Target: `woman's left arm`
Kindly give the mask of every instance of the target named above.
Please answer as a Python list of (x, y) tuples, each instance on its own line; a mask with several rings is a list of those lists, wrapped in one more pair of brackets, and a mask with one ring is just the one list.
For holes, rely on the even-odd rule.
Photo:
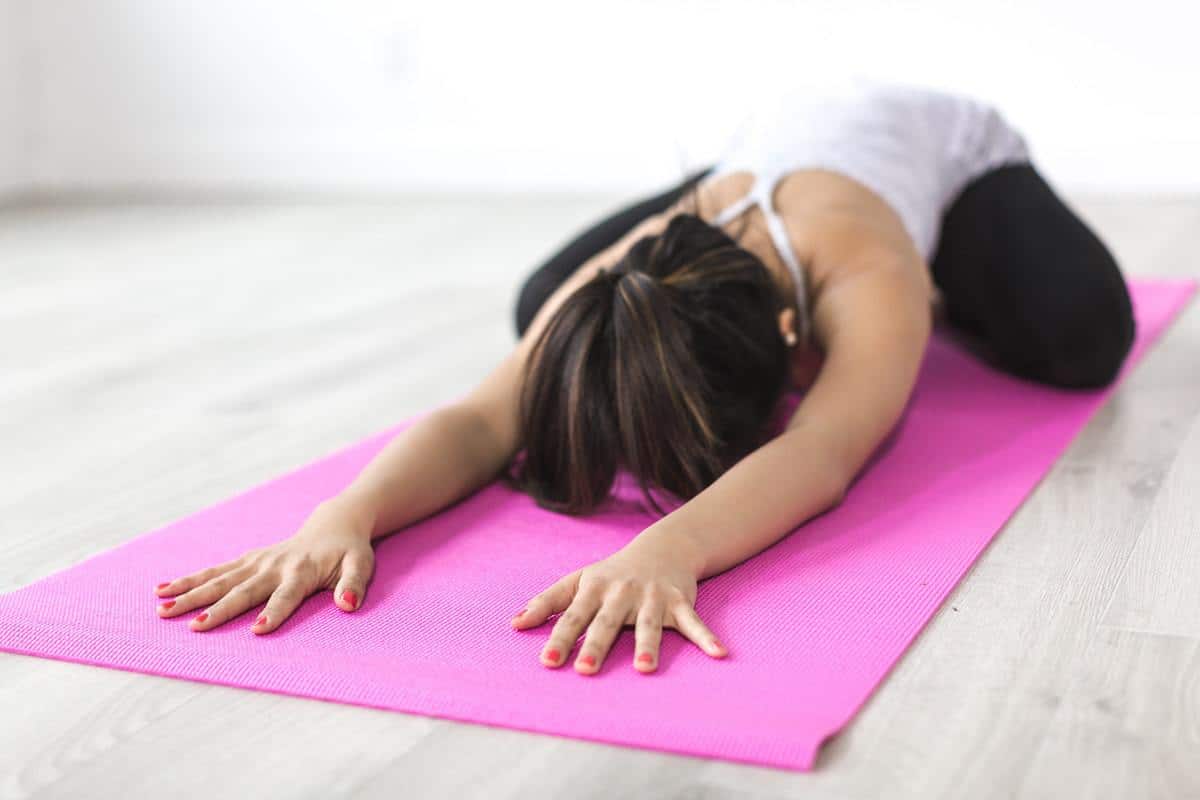
[(839, 503), (865, 463), (898, 422), (910, 398), (933, 325), (927, 283), (904, 263), (880, 255), (878, 260), (826, 288), (814, 310), (814, 321), (827, 343), (825, 362), (781, 434), (743, 459), (693, 499), (654, 525), (666, 535), (692, 542), (703, 557), (699, 580), (720, 573), (761, 551), (811, 517)]
[(727, 653), (694, 611), (697, 581), (724, 571), (769, 547), (808, 519), (836, 505), (870, 455), (896, 424), (910, 397), (932, 327), (928, 277), (923, 265), (882, 251), (858, 253), (854, 263), (845, 265), (837, 281), (823, 286), (813, 305), (814, 326), (824, 343), (826, 354), (822, 368), (781, 434), (743, 458), (693, 498), (644, 530), (616, 554), (564, 577), (536, 597), (511, 624), (520, 629), (539, 625), (554, 613), (562, 612), (542, 653), (542, 664), (553, 667), (563, 663), (581, 633), (587, 633), (574, 667), (584, 675), (596, 672), (623, 625), (637, 625), (634, 668), (647, 673), (656, 667), (662, 627), (674, 627), (714, 658)]

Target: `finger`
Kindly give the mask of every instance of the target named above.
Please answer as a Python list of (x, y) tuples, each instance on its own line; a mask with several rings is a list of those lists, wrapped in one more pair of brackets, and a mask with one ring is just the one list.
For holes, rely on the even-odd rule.
[(635, 622), (635, 650), (634, 665), (637, 670), (644, 673), (655, 672), (659, 661), (665, 605), (659, 596), (651, 593), (642, 604)]
[(701, 619), (689, 603), (681, 602), (672, 608), (675, 628), (711, 656), (720, 658), (726, 655), (727, 651), (717, 638)]
[(216, 576), (205, 583), (160, 604), (157, 608), (160, 616), (169, 618), (181, 615), (201, 606), (216, 602), (235, 586), (253, 574), (253, 570), (248, 567), (242, 567)]
[(171, 596), (181, 594), (205, 583), (220, 575), (233, 569), (243, 564), (243, 556), (225, 563), (207, 568), (183, 577), (174, 579), (160, 584), (154, 589), (159, 596)]
[(517, 613), (511, 621), (512, 628), (521, 629), (541, 625), (550, 616), (567, 608), (577, 593), (580, 569), (565, 576), (529, 601), (524, 609)]
[(570, 654), (581, 633), (592, 619), (601, 605), (602, 598), (598, 591), (579, 591), (572, 602), (557, 620), (541, 656), (541, 660), (544, 665), (552, 667), (560, 666)]
[(348, 551), (342, 559), (340, 579), (334, 591), (335, 603), (345, 611), (353, 611), (360, 607), (365, 598), (365, 589), (374, 569), (374, 550), (369, 546), (364, 549), (360, 548)]
[(276, 629), (295, 611), (312, 592), (308, 585), (295, 576), (291, 576), (284, 579), (271, 594), (266, 606), (252, 627), (252, 632), (260, 634), (268, 633)]
[(586, 630), (586, 636), (574, 665), (576, 671), (582, 674), (595, 674), (600, 668), (613, 643), (623, 628), (627, 614), (635, 600), (626, 593), (611, 594), (601, 606)]
[(199, 616), (190, 622), (191, 629), (199, 631), (209, 630), (243, 613), (264, 600), (270, 593), (274, 585), (269, 575), (258, 573), (243, 581), (233, 588), (218, 601), (206, 609), (207, 615), (202, 621)]

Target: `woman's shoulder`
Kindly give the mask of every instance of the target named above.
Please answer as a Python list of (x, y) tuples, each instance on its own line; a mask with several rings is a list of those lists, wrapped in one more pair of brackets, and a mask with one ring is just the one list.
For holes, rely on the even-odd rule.
[[(892, 253), (899, 258), (919, 257), (903, 223), (891, 206), (865, 185), (841, 173), (826, 169), (806, 168), (793, 170), (782, 176), (773, 188), (775, 204), (797, 259), (807, 274), (815, 295), (837, 274), (848, 247), (883, 253)], [(698, 211), (690, 198), (683, 199), (666, 213), (696, 213), (711, 224), (721, 211), (742, 199), (757, 179), (753, 172), (739, 170), (715, 176), (697, 186)], [(727, 232), (738, 234), (739, 242), (771, 265), (778, 261), (760, 209), (752, 209), (740, 219), (726, 225)]]

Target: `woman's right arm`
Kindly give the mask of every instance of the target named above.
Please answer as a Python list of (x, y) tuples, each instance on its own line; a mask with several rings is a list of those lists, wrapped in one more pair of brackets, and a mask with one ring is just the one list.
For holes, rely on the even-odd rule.
[(341, 493), (318, 504), (296, 534), (266, 547), (254, 548), (231, 561), (159, 584), (155, 593), (165, 601), (157, 607), (160, 617), (176, 617), (201, 608), (205, 611), (188, 624), (193, 631), (204, 631), (225, 623), (266, 600), (265, 610), (250, 628), (256, 633), (270, 633), (292, 614), (308, 596), (321, 589), (334, 589), (334, 603), (347, 612), (360, 608), (374, 570), (373, 540), (405, 527), (436, 512), (492, 481), (519, 449), (519, 395), (528, 354), (541, 330), (563, 299), (609, 261), (616, 247), (600, 252), (574, 272), (544, 302), (518, 344), (466, 397), (433, 411), (395, 435)]
[(158, 606), (159, 616), (168, 618), (203, 609), (190, 623), (191, 630), (202, 631), (221, 625), (266, 600), (267, 605), (251, 627), (253, 632), (263, 634), (276, 630), (313, 592), (333, 588), (335, 603), (346, 612), (360, 609), (375, 566), (373, 539), (407, 525), (446, 506), (490, 480), (508, 459), (485, 419), (469, 406), (454, 404), (435, 410), (396, 435), (343, 492), (318, 504), (295, 534), (278, 542), (247, 551), (234, 560), (160, 584), (155, 592), (166, 601)]
[(502, 437), (486, 416), (465, 400), (435, 410), (394, 437), (341, 493), (327, 502), (349, 508), (350, 513), (370, 518), (368, 538), (372, 540), (399, 530), (440, 510), (491, 482), (515, 454), (514, 437)]

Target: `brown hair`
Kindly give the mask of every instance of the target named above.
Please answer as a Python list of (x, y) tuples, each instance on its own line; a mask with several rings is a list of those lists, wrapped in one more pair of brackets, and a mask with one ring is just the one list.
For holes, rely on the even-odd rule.
[(588, 514), (609, 496), (619, 468), (635, 475), (648, 502), (661, 514), (666, 514), (649, 492), (650, 487), (667, 490), (683, 500), (692, 498), (765, 440), (765, 426), (788, 381), (788, 352), (778, 329), (777, 314), (787, 303), (763, 262), (719, 228), (688, 212), (673, 216), (662, 235), (640, 238), (614, 267), (602, 270), (562, 301), (532, 347), (520, 396), (520, 440), (525, 447), (501, 477), (508, 486), (530, 494), (540, 507), (571, 515)]

